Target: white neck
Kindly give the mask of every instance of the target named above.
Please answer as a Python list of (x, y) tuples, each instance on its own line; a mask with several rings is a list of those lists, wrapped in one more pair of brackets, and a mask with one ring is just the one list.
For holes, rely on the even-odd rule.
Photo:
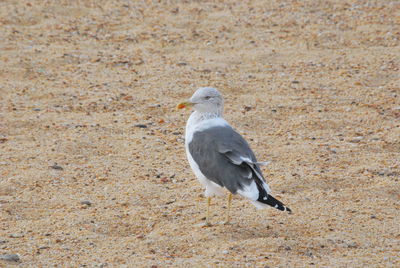
[(190, 116), (188, 121), (187, 122), (186, 128), (185, 139), (186, 143), (190, 142), (192, 138), (193, 133), (197, 130), (202, 130), (200, 129), (212, 126), (220, 126), (229, 125), (223, 118), (221, 113), (203, 113), (205, 112), (194, 111)]
[(209, 119), (220, 118), (222, 118), (222, 111), (212, 112), (206, 112), (194, 111), (192, 114), (193, 116), (196, 120), (198, 122)]

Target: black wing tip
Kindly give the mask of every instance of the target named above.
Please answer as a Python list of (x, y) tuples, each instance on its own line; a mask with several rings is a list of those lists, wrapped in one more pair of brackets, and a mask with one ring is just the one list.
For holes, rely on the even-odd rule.
[(267, 204), (281, 211), (286, 211), (290, 214), (292, 214), (292, 210), (288, 207), (284, 205), (281, 201), (278, 200), (271, 195), (267, 194), (267, 196), (262, 198), (261, 197), (257, 200), (265, 204)]
[(293, 214), (292, 210), (289, 208), (285, 206), (285, 212), (286, 210), (289, 214)]
[(291, 209), (288, 207), (284, 205), (280, 206), (276, 209), (283, 211), (287, 211), (290, 215), (291, 214), (293, 213)]

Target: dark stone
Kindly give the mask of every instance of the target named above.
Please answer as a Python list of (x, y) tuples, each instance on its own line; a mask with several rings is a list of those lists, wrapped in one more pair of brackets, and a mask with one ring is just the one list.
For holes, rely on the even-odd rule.
[(92, 202), (88, 200), (83, 200), (85, 201), (81, 201), (80, 204), (90, 206), (92, 205)]
[(56, 164), (58, 163), (53, 164), (55, 165), (49, 166), (53, 169), (58, 170), (62, 170), (64, 169), (60, 166)]

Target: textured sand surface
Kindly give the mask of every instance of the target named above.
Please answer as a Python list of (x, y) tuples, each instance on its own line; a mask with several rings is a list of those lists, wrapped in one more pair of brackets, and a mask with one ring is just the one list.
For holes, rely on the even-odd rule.
[[(6, 1), (0, 3), (0, 254), (19, 254), (20, 262), (0, 260), (0, 266), (18, 265), (22, 267), (167, 267), (391, 267), (400, 266), (400, 69), (400, 50), (399, 1), (159, 1), (53, 1)], [(200, 86), (215, 86), (225, 95), (225, 117), (248, 140), (260, 161), (273, 161), (263, 169), (274, 195), (294, 210), (293, 216), (273, 209), (258, 211), (247, 201), (237, 196), (233, 199), (232, 224), (202, 228), (205, 206), (203, 191), (187, 164), (183, 143), (184, 126), (191, 111), (174, 109), (176, 103), (186, 99)], [(226, 199), (217, 197), (214, 201), (212, 223), (222, 222), (226, 212)]]

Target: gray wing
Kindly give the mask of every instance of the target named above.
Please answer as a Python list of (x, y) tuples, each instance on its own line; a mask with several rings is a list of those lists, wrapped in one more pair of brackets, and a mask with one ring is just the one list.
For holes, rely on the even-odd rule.
[(263, 181), (265, 182), (255, 156), (245, 139), (228, 125), (223, 127), (214, 127), (194, 133), (192, 140), (189, 144), (189, 151), (195, 161), (198, 165), (201, 172), (210, 180), (221, 186), (225, 187), (234, 194), (245, 185), (249, 185), (254, 179), (259, 186)]

